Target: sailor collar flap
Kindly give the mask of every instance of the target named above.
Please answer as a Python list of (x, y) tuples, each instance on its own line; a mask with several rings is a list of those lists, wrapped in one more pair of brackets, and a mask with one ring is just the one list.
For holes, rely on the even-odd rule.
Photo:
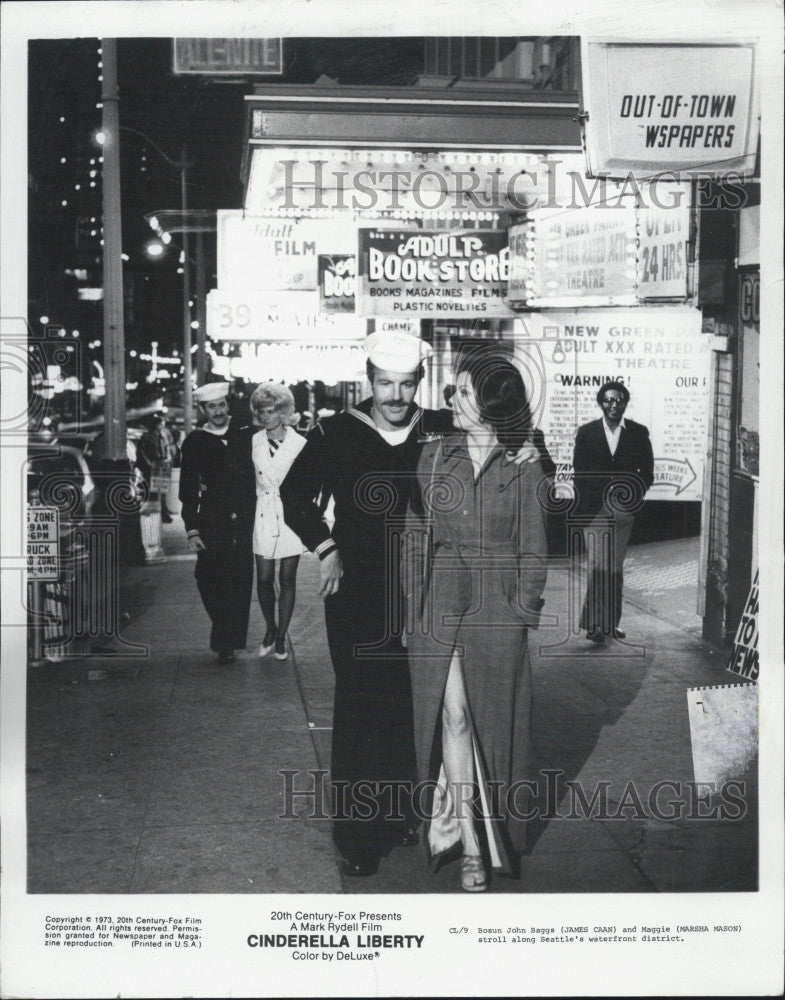
[[(370, 401), (368, 399), (356, 407), (348, 408), (345, 412), (367, 426), (379, 435), (379, 429), (373, 419), (370, 412)], [(400, 430), (405, 430), (410, 433), (420, 420), (423, 411), (419, 406), (415, 405), (410, 418), (405, 425), (401, 425)], [(408, 439), (409, 434), (405, 435)]]

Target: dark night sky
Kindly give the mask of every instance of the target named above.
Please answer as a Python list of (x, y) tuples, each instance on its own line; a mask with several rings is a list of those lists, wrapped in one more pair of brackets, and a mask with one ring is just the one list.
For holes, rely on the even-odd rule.
[[(245, 97), (256, 83), (312, 83), (323, 73), (344, 84), (408, 85), (423, 69), (423, 39), (288, 39), (284, 43), (284, 74), (279, 77), (256, 77), (227, 82), (204, 76), (173, 76), (171, 39), (120, 39), (117, 45), (121, 124), (145, 133), (173, 159), (178, 159), (184, 141), (194, 165), (189, 174), (189, 208), (241, 208), (243, 192), (240, 177)], [(101, 124), (98, 38), (31, 42), (29, 56), (29, 318), (34, 325), (43, 313), (69, 330), (78, 326), (84, 337), (101, 333), (102, 317), (100, 303), (78, 303), (75, 278), (65, 275), (65, 269), (88, 268), (91, 285), (101, 285), (100, 221), (101, 217), (100, 149), (91, 138)], [(146, 346), (153, 338), (170, 345), (178, 343), (182, 324), (180, 276), (176, 274), (177, 253), (170, 252), (165, 259), (150, 262), (143, 249), (153, 234), (144, 219), (146, 213), (180, 206), (180, 174), (141, 139), (124, 132), (121, 142), (121, 175), (123, 206), (123, 250), (130, 257), (124, 268), (127, 301), (126, 336), (129, 348)], [(208, 288), (215, 284), (208, 273)]]

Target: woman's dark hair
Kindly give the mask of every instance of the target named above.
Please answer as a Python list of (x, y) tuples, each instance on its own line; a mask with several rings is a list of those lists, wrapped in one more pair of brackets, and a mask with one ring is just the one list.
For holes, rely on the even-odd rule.
[(523, 379), (517, 367), (508, 358), (482, 354), (474, 354), (467, 357), (459, 365), (458, 374), (468, 371), (477, 402), (480, 416), (493, 428), (501, 445), (509, 451), (517, 451), (531, 436), (531, 416)]

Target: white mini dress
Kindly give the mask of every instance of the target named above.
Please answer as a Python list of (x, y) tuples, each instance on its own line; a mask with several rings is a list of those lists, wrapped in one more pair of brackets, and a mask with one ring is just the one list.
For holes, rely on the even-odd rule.
[(294, 460), (305, 445), (305, 438), (288, 426), (285, 437), (277, 446), (269, 440), (265, 429), (254, 434), (252, 445), (252, 454), (256, 477), (256, 487), (257, 499), (253, 535), (253, 553), (267, 559), (277, 559), (300, 555), (307, 551), (301, 540), (285, 523), (280, 492), (280, 487)]

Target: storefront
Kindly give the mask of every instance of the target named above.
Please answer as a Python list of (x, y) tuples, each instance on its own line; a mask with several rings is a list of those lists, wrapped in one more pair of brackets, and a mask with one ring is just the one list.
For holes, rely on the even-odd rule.
[[(218, 287), (211, 295), (211, 336), (221, 342), (219, 365), (253, 379), (268, 377), (333, 380), (332, 400), (351, 405), (365, 392), (362, 343), (367, 333), (384, 325), (416, 331), (434, 347), (434, 360), (420, 389), (420, 403), (441, 407), (460, 352), (492, 349), (514, 357), (523, 369), (536, 421), (557, 468), (557, 478), (568, 490), (575, 430), (596, 415), (595, 392), (606, 378), (622, 380), (632, 393), (629, 415), (650, 427), (655, 454), (655, 480), (638, 530), (656, 537), (681, 537), (704, 528), (697, 610), (712, 621), (712, 592), (723, 595), (723, 629), (732, 629), (733, 608), (747, 595), (746, 581), (735, 598), (727, 585), (734, 562), (748, 582), (754, 538), (757, 392), (753, 385), (756, 328), (753, 310), (740, 338), (747, 361), (740, 383), (733, 382), (733, 441), (717, 423), (717, 397), (727, 387), (722, 338), (701, 307), (703, 193), (690, 171), (707, 157), (698, 136), (720, 136), (718, 123), (696, 126), (636, 151), (631, 146), (660, 127), (645, 122), (677, 113), (668, 95), (659, 103), (622, 93), (606, 124), (611, 146), (582, 148), (581, 112), (577, 93), (537, 92), (487, 80), (481, 89), (260, 86), (248, 99), (243, 170), (245, 205), (226, 225)], [(743, 165), (754, 142), (754, 95), (746, 86), (750, 47), (730, 47), (735, 76), (721, 102), (700, 97), (682, 115), (723, 119), (721, 138)], [(743, 531), (727, 531), (720, 560), (712, 547), (720, 505), (727, 522), (729, 510), (748, 510)], [(750, 273), (739, 274), (739, 300), (755, 300)], [(710, 445), (716, 434), (728, 450), (728, 469), (718, 478), (722, 455)], [(683, 168), (681, 179), (650, 180), (657, 169)], [(622, 172), (614, 143), (629, 157), (632, 173)], [(636, 55), (625, 50), (606, 57), (628, 60)], [(603, 122), (596, 97), (591, 114)], [(602, 155), (612, 166), (603, 177)]]
[(745, 186), (746, 206), (737, 212), (714, 213), (705, 220), (701, 235), (708, 265), (700, 293), (705, 329), (712, 334), (711, 401), (705, 489), (710, 502), (704, 508), (701, 571), (704, 583), (704, 637), (724, 646), (734, 638), (758, 565), (758, 498), (760, 411), (759, 386), (760, 308), (759, 190), (756, 184)]
[[(369, 331), (403, 326), (432, 342), (439, 363), (430, 367), (419, 396), (424, 405), (443, 406), (451, 344), (509, 333), (515, 312), (505, 305), (508, 223), (518, 205), (547, 196), (547, 157), (580, 157), (577, 93), (526, 92), (506, 81), (491, 87), (447, 91), (435, 88), (259, 87), (249, 99), (243, 177), (246, 186), (245, 209), (219, 236), (219, 286), (210, 296), (209, 332), (223, 343), (218, 353), (260, 359), (253, 372), (261, 378), (263, 365), (283, 360), (287, 369), (300, 364), (299, 378), (337, 381), (343, 404), (354, 402), (366, 389), (362, 341)], [(438, 240), (447, 232), (472, 239), (455, 257), (456, 244), (431, 254), (425, 244), (389, 254), (411, 235)], [(441, 264), (452, 266), (456, 277), (449, 288), (437, 289), (428, 272)], [(267, 248), (252, 250), (239, 230), (255, 228)], [(462, 297), (459, 273), (468, 278), (469, 295)], [(240, 361), (217, 361), (221, 365), (241, 369)], [(272, 350), (276, 327), (280, 332), (279, 348)], [(287, 344), (287, 329), (297, 335)]]

